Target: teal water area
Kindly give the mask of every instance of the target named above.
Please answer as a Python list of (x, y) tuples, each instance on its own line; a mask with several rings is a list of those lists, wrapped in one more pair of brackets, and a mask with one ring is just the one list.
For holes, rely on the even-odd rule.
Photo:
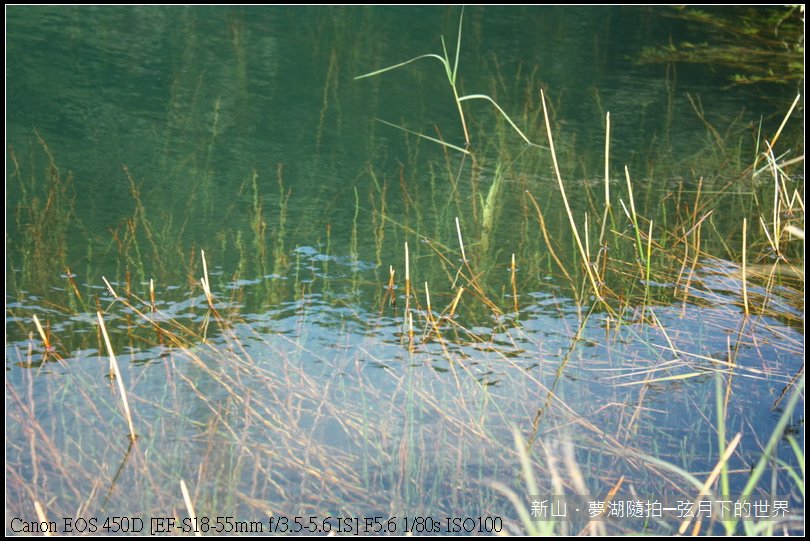
[[(416, 134), (466, 149), (465, 136), (444, 68), (434, 57), (365, 80), (354, 77), (427, 53), (455, 55), (460, 7), (7, 7), (6, 46), (6, 533), (17, 533), (12, 517), (35, 522), (34, 500), (64, 529), (62, 517), (188, 517), (179, 482), (187, 483), (198, 517), (236, 517), (228, 533), (297, 532), (295, 517), (315, 518), (310, 533), (354, 533), (340, 517), (385, 517), (401, 533), (464, 533), (451, 518), (493, 517), (479, 533), (526, 532), (515, 502), (530, 508), (530, 491), (518, 448), (527, 450), (540, 492), (605, 496), (616, 486), (623, 497), (693, 497), (699, 493), (677, 470), (704, 482), (722, 455), (719, 442), (742, 436), (729, 461), (729, 491), (741, 492), (804, 372), (802, 281), (751, 279), (747, 293), (765, 308), (759, 318), (744, 318), (739, 261), (727, 256), (740, 245), (740, 217), (774, 195), (766, 181), (735, 182), (756, 156), (758, 137), (775, 133), (796, 94), (790, 85), (733, 86), (734, 69), (720, 65), (638, 64), (641, 49), (716, 37), (665, 7), (469, 7), (464, 12), (457, 80), (459, 93), (490, 95), (537, 147), (528, 145), (485, 100), (464, 101), (470, 156)], [(609, 287), (643, 293), (651, 302), (623, 308), (621, 319), (601, 308), (576, 275), (580, 260), (551, 163), (539, 89), (545, 92), (569, 202), (578, 220), (589, 220), (593, 253), (597, 253), (604, 173), (605, 113), (611, 116), (611, 183), (617, 220), (608, 228), (635, 241), (618, 200), (628, 201), (624, 165), (632, 176), (637, 211), (664, 227), (692, 209), (693, 194), (738, 193), (714, 204), (698, 263), (680, 270), (663, 255), (656, 259), (658, 282), (627, 273), (617, 273)], [(803, 464), (786, 435), (804, 442), (803, 387), (800, 400), (758, 490), (789, 502), (792, 519), (803, 515), (803, 491), (793, 475)], [(102, 311), (129, 396), (137, 438), (130, 444), (118, 390), (108, 377), (108, 353), (98, 329), (97, 310)], [(668, 516), (659, 520), (617, 519), (603, 523), (607, 531), (674, 533), (683, 521)], [(568, 279), (550, 256), (528, 192), (536, 199)], [(203, 249), (215, 311), (203, 291)], [(725, 438), (719, 437), (717, 393), (725, 416)], [(707, 520), (702, 532), (725, 533), (720, 522)], [(801, 128), (793, 118), (782, 139)], [(44, 322), (47, 345), (32, 321)], [(465, 242), (464, 264), (455, 218)], [(748, 242), (766, 242), (760, 230)], [(407, 241), (410, 284), (405, 284)]]

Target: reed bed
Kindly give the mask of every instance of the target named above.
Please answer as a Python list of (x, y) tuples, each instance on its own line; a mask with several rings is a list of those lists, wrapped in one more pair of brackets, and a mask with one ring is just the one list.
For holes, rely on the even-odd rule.
[[(500, 517), (501, 533), (545, 535), (556, 533), (804, 533), (796, 516), (769, 522), (649, 521), (534, 522), (528, 512), (531, 494), (587, 495), (600, 502), (636, 495), (666, 494), (695, 500), (735, 493), (785, 497), (796, 510), (805, 504), (801, 411), (804, 398), (804, 206), (799, 176), (804, 157), (779, 154), (780, 132), (761, 140), (754, 163), (731, 176), (674, 180), (653, 196), (638, 187), (648, 172), (610, 163), (611, 116), (605, 113), (604, 179), (572, 182), (573, 145), (555, 121), (557, 105), (531, 72), (521, 113), (510, 117), (494, 99), (505, 84), (499, 72), (490, 94), (461, 95), (458, 77), (462, 24), (460, 17), (455, 55), (426, 55), (366, 74), (379, 75), (427, 56), (443, 63), (465, 143), (447, 143), (439, 128), (431, 135), (400, 129), (408, 158), (396, 163), (370, 161), (358, 175), (348, 204), (317, 200), (303, 211), (280, 163), (275, 171), (250, 170), (235, 202), (221, 214), (238, 224), (217, 237), (187, 243), (187, 224), (156, 227), (135, 173), (122, 168), (133, 210), (110, 234), (105, 254), (115, 273), (89, 267), (77, 283), (71, 237), (83, 232), (69, 184), (41, 137), (34, 137), (45, 175), (10, 152), (21, 199), (9, 244), (25, 271), (11, 280), (7, 306), (6, 513), (41, 521), (58, 517), (238, 517), (243, 533), (272, 533), (270, 519), (316, 516), (337, 529), (339, 517), (398, 516), (399, 533), (425, 533), (426, 519), (405, 530), (404, 517), (437, 517), (438, 533), (454, 533), (445, 517)], [(330, 62), (316, 136), (319, 149), (340, 80), (338, 62)], [(199, 190), (185, 211), (210, 216), (215, 206), (210, 171), (199, 171)], [(479, 120), (467, 108), (474, 99), (495, 104), (495, 123)], [(204, 150), (209, 159), (220, 132), (218, 100)], [(335, 207), (348, 218), (334, 226), (316, 219)], [(47, 194), (45, 206), (34, 205), (35, 194)], [(56, 282), (49, 267), (67, 271)]]
[[(758, 275), (762, 283), (748, 288), (756, 320), (735, 317), (741, 324), (736, 340), (717, 353), (706, 354), (728, 330), (729, 313), (741, 313), (741, 268), (701, 253), (680, 304), (654, 302), (648, 288), (635, 294), (646, 303), (624, 302), (613, 312), (575, 309), (576, 317), (559, 317), (559, 329), (538, 333), (538, 315), (546, 311), (527, 297), (508, 319), (509, 303), (489, 293), (475, 271), (475, 256), (466, 256), (461, 228), (457, 227), (458, 249), (429, 245), (446, 274), (429, 280), (449, 288), (442, 303), (431, 302), (426, 281), (424, 305), (410, 282), (411, 262), (405, 265), (403, 312), (390, 302), (371, 312), (337, 302), (338, 311), (321, 322), (324, 297), (311, 291), (269, 317), (240, 311), (217, 298), (206, 263), (191, 303), (193, 317), (165, 312), (150, 298), (118, 294), (113, 283), (99, 300), (118, 331), (118, 340), (130, 341), (129, 379), (136, 425), (144, 427), (138, 441), (122, 439), (115, 398), (94, 364), (92, 349), (63, 350), (39, 324), (41, 343), (12, 346), (11, 355), (30, 368), (10, 388), (9, 413), (12, 430), (9, 447), (10, 505), (21, 510), (43, 500), (49, 517), (119, 509), (136, 514), (185, 514), (183, 503), (171, 487), (190, 479), (199, 516), (226, 513), (246, 517), (383, 513), (393, 516), (405, 507), (415, 514), (514, 513), (506, 525), (514, 533), (538, 529), (515, 505), (513, 478), (530, 480), (525, 443), (516, 447), (509, 431), (522, 419), (529, 448), (554, 440), (576, 442), (565, 467), (604, 472), (587, 480), (591, 492), (605, 498), (621, 473), (626, 483), (655, 481), (665, 490), (679, 474), (661, 465), (697, 461), (691, 472), (707, 466), (685, 447), (679, 455), (650, 455), (657, 442), (645, 436), (667, 410), (654, 404), (693, 378), (724, 377), (730, 396), (748, 389), (748, 381), (780, 376), (793, 408), (804, 381), (799, 373), (790, 380), (778, 360), (783, 354), (786, 368), (804, 349), (799, 337), (787, 338), (769, 321), (793, 312), (799, 324), (800, 291), (772, 284), (777, 267)], [(601, 383), (580, 387), (598, 407), (583, 409), (582, 396), (573, 402), (560, 383), (564, 373)], [(696, 341), (680, 323), (681, 313), (703, 302), (704, 337)], [(576, 492), (583, 487), (565, 484), (556, 473), (554, 483), (530, 490)], [(673, 402), (705, 412), (708, 408), (686, 394)], [(767, 368), (742, 352), (753, 344), (769, 362)], [(679, 251), (669, 250), (671, 277), (683, 266)], [(731, 444), (719, 463), (745, 459)], [(561, 298), (550, 305), (563, 313), (578, 306)], [(62, 379), (36, 376), (42, 369), (60, 371)], [(733, 476), (746, 476), (740, 466), (720, 466)], [(53, 403), (36, 403), (44, 384)], [(376, 286), (391, 291), (398, 275), (390, 268), (388, 285)], [(495, 319), (482, 326), (474, 307)], [(624, 272), (637, 277), (642, 271), (632, 262)], [(515, 303), (520, 287), (510, 278)], [(683, 426), (684, 434), (699, 432), (698, 428)], [(464, 479), (455, 490), (444, 486)], [(423, 255), (417, 268), (429, 265)], [(591, 528), (617, 528), (601, 523)]]

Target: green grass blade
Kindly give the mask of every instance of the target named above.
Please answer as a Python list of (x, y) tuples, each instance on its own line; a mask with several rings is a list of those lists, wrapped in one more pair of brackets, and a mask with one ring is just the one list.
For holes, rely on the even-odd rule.
[[(799, 466), (801, 471), (802, 478), (806, 477), (805, 476), (805, 460), (804, 451), (799, 445), (796, 439), (791, 436), (787, 436), (786, 439), (788, 441), (792, 448), (798, 461)], [(804, 482), (801, 485), (802, 494), (804, 494)]]
[(630, 450), (628, 454), (635, 456), (645, 461), (670, 471), (679, 475), (691, 485), (699, 490), (702, 489), (703, 483), (693, 475), (682, 468), (656, 457), (642, 453), (637, 452)]
[(682, 380), (701, 376), (705, 376), (705, 372), (692, 372), (652, 379), (649, 379), (615, 384), (617, 387), (621, 387), (635, 385), (655, 383), (661, 382)]
[(421, 59), (430, 57), (435, 58), (441, 62), (445, 67), (446, 70), (449, 74), (449, 67), (446, 60), (437, 54), (429, 53), (418, 56), (397, 64), (393, 65), (368, 73), (353, 78), (356, 80), (371, 77), (399, 68)]
[(777, 445), (782, 438), (785, 430), (791, 419), (792, 414), (798, 402), (799, 398), (803, 396), (804, 392), (804, 374), (797, 384), (791, 397), (786, 405), (783, 413), (773, 431), (768, 441), (764, 450), (741, 494), (746, 495), (752, 494), (753, 489), (756, 485), (763, 474), (769, 460)]
[(396, 128), (406, 132), (428, 140), (437, 143), (441, 145), (461, 152), (468, 155), (471, 153), (467, 150), (460, 147), (440, 140), (405, 128), (401, 126), (391, 123), (381, 119), (377, 118), (378, 121), (385, 124)]
[(455, 86), (454, 74), (450, 68), (449, 57), (446, 46), (445, 41), (443, 36), (441, 36), (442, 49), (443, 51), (446, 74), (451, 85), (451, 86)]
[(777, 460), (776, 464), (786, 472), (793, 480), (796, 485), (797, 490), (798, 490), (802, 497), (804, 497), (804, 487), (806, 483), (804, 477), (799, 475), (789, 464), (781, 460)]
[[(753, 490), (761, 478), (770, 459), (782, 437), (792, 417), (793, 412), (800, 398), (804, 397), (804, 374), (797, 383), (793, 392), (786, 405), (782, 414), (773, 430), (760, 458), (754, 468), (745, 486), (741, 491), (741, 495), (746, 496), (753, 494)], [(731, 521), (731, 530), (734, 531), (739, 520), (738, 518)], [(750, 523), (744, 521), (744, 525), (748, 530)], [(796, 447), (792, 445), (794, 452), (797, 452)], [(762, 522), (769, 523), (767, 520)], [(803, 464), (803, 460), (799, 462)]]
[(491, 97), (481, 94), (473, 94), (471, 95), (466, 95), (459, 98), (458, 101), (464, 101), (474, 99), (483, 99), (489, 101), (501, 114), (528, 145), (539, 147), (541, 145), (536, 145), (530, 141), (526, 135), (521, 131), (506, 113)]
[(455, 60), (452, 72), (452, 76), (451, 81), (454, 86), (455, 84), (457, 72), (459, 63), (459, 59), (461, 44), (462, 29), (464, 8), (462, 6), (459, 23), (456, 52), (455, 56)]

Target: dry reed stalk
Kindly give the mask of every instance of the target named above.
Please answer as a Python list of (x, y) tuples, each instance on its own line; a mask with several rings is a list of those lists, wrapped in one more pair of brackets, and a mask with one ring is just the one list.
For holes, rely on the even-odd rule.
[(463, 263), (468, 263), (465, 252), (464, 245), (463, 241), (460, 227), (459, 218), (455, 216), (455, 223), (457, 231), (458, 238), (461, 251)]
[[(770, 143), (766, 142), (771, 148), (775, 145), (779, 138), (783, 129), (785, 126), (790, 116), (797, 105), (801, 97), (801, 94), (797, 94), (797, 95), (779, 127), (776, 133)], [(759, 160), (759, 156), (758, 154), (753, 166), (753, 170), (755, 171)]]
[(447, 347), (440, 330), (439, 325), (439, 320), (433, 316), (432, 311), (428, 282), (426, 280), (425, 284), (426, 306), (426, 315), (428, 324), (435, 334), (435, 335), (439, 342), (446, 357), (451, 364), (453, 363), (453, 359)]
[(746, 277), (747, 269), (747, 219), (743, 218), (742, 243), (742, 276), (741, 280), (742, 284), (744, 307), (745, 316), (750, 316), (747, 286), (747, 275)]
[(409, 296), (410, 298), (410, 280), (409, 253), (408, 244), (406, 240), (405, 245), (405, 285), (406, 307), (407, 311)]
[[(183, 498), (188, 512), (193, 524), (196, 526), (196, 517), (189, 493), (185, 483), (182, 478), (180, 481), (180, 486)], [(195, 536), (202, 536), (199, 528), (194, 527)]]
[(49, 339), (39, 321), (38, 317), (35, 315), (33, 315), (33, 320), (38, 331), (38, 332), (42, 339), (48, 352), (52, 349)]
[[(39, 501), (35, 500), (34, 505), (36, 514), (40, 523), (48, 524), (49, 523), (42, 507)], [(43, 531), (44, 536), (51, 536), (52, 534), (50, 528), (44, 528)]]
[(393, 266), (389, 266), (389, 279), (386, 290), (386, 294), (383, 300), (383, 307), (387, 298), (389, 306), (395, 305), (396, 301), (395, 290), (395, 270)]
[(572, 279), (554, 250), (545, 222), (543, 213), (540, 209), (539, 205), (533, 195), (526, 189), (526, 194), (530, 199), (536, 210), (542, 233), (547, 246), (549, 250), (549, 254), (563, 273), (568, 281), (572, 281)]
[(455, 313), (458, 303), (464, 290), (464, 286), (459, 286), (455, 297), (450, 307), (448, 317), (452, 317)]
[(568, 217), (579, 251), (584, 261), (587, 274), (592, 286), (594, 294), (600, 302), (605, 303), (600, 291), (590, 263), (587, 258), (567, 197), (561, 176), (554, 146), (549, 117), (545, 100), (544, 92), (541, 88), (541, 99), (543, 107), (545, 122), (551, 155), (555, 173)]
[(605, 152), (604, 174), (605, 190), (605, 208), (600, 233), (599, 241), (600, 247), (603, 243), (607, 220), (610, 209), (610, 198), (609, 175), (609, 163), (610, 141), (610, 112), (606, 112), (606, 119)]
[[(696, 508), (705, 496), (711, 495), (709, 488), (715, 481), (735, 450), (741, 439), (743, 433), (737, 433), (730, 443), (699, 491), (698, 498), (693, 502)], [(682, 536), (693, 520), (694, 515), (684, 519), (679, 528), (678, 534)], [(693, 532), (694, 536), (697, 532)], [(727, 495), (721, 495), (725, 497)]]
[(68, 265), (66, 268), (66, 273), (68, 281), (72, 288), (76, 296), (80, 302), (83, 302), (82, 297), (75, 281), (73, 278), (73, 273)]
[(210, 289), (210, 285), (208, 273), (207, 268), (207, 264), (205, 256), (204, 250), (201, 250), (201, 256), (203, 268), (203, 276), (201, 279), (201, 283), (208, 302), (210, 307), (214, 308), (212, 295)]
[(113, 296), (116, 300), (117, 300), (121, 299), (112, 287), (110, 283), (106, 278), (106, 277), (102, 276), (102, 280), (103, 280), (108, 290)]
[(405, 252), (405, 323), (407, 327), (407, 334), (409, 338), (409, 342), (411, 349), (413, 346), (413, 320), (410, 308), (410, 293), (411, 287), (410, 276), (409, 253), (408, 243), (407, 240), (404, 244)]
[(426, 305), (426, 317), (429, 323), (432, 325), (433, 321), (431, 303), (429, 289), (427, 280), (424, 283), (425, 287)]
[(514, 306), (513, 305), (515, 314), (517, 314), (519, 310), (516, 283), (516, 274), (517, 270), (515, 260), (515, 255), (516, 254), (512, 253), (511, 258), (511, 275), (510, 280), (512, 289), (512, 293)]
[(111, 374), (116, 379), (121, 396), (124, 409), (130, 432), (130, 438), (133, 442), (136, 438), (136, 435), (123, 381), (111, 344), (101, 312), (99, 310), (97, 314), (101, 330), (110, 356)]
[(626, 165), (624, 168), (627, 186), (628, 188), (628, 196), (630, 203), (630, 213), (627, 209), (622, 200), (621, 203), (625, 213), (631, 221), (633, 225), (637, 243), (638, 255), (640, 260), (643, 259), (643, 252), (641, 242), (641, 235), (638, 223), (638, 217), (634, 202), (634, 196), (632, 188), (632, 185), (629, 173), (629, 169)]
[(649, 288), (651, 273), (651, 255), (652, 241), (653, 221), (650, 220), (648, 229), (647, 246), (645, 261), (645, 278), (644, 301), (644, 306), (642, 314), (646, 311), (648, 302)]
[(584, 217), (584, 227), (585, 247), (586, 261), (589, 266), (591, 265), (590, 261), (591, 261), (590, 245), (589, 238), (589, 225), (588, 214), (589, 213), (585, 212)]
[(413, 354), (414, 340), (414, 335), (413, 318), (412, 314), (409, 310), (407, 313), (407, 330), (409, 341), (409, 351)]

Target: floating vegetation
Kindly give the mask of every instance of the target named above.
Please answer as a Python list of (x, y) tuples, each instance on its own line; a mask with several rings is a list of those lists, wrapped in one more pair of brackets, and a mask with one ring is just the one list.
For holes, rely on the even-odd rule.
[(639, 61), (643, 63), (677, 62), (703, 64), (710, 66), (724, 66), (736, 72), (729, 79), (736, 85), (768, 83), (784, 84), (801, 83), (804, 79), (804, 7), (796, 5), (782, 7), (752, 7), (738, 9), (683, 7), (672, 8), (668, 16), (686, 21), (701, 28), (708, 36), (707, 41), (700, 43), (685, 42), (673, 43), (663, 47), (648, 47), (642, 51)]

